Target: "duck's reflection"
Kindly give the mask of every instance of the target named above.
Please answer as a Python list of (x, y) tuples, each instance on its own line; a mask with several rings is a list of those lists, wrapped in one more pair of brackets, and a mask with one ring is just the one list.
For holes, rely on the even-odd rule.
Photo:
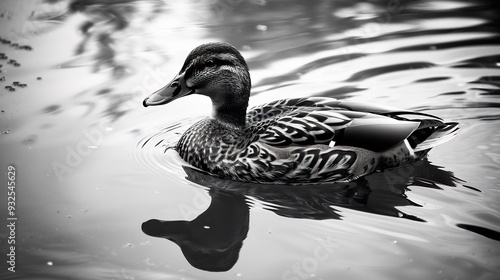
[(370, 175), (349, 183), (334, 183), (322, 185), (303, 185), (297, 186), (244, 183), (218, 179), (189, 167), (184, 167), (188, 180), (206, 187), (211, 198), (211, 203), (207, 210), (191, 221), (170, 221), (150, 220), (142, 224), (142, 231), (151, 236), (169, 239), (178, 245), (191, 265), (199, 269), (210, 271), (228, 271), (236, 262), (249, 228), (249, 205), (247, 197), (260, 201), (269, 210), (281, 216), (292, 218), (323, 219), (341, 219), (340, 211), (334, 207), (343, 207), (378, 214), (420, 221), (425, 221), (418, 217), (401, 212), (396, 206), (420, 206), (408, 199), (405, 193), (408, 186), (435, 188), (440, 189), (445, 186), (453, 187), (459, 180), (451, 173), (424, 160), (416, 164)]
[(214, 189), (209, 191), (211, 198), (211, 203), (207, 210), (191, 221), (162, 221), (154, 219), (141, 224), (143, 232), (151, 236), (165, 238), (177, 244), (190, 264), (199, 269), (210, 271), (228, 271), (236, 262), (244, 239), (246, 238), (249, 227), (249, 209), (245, 201), (245, 197), (239, 194)]

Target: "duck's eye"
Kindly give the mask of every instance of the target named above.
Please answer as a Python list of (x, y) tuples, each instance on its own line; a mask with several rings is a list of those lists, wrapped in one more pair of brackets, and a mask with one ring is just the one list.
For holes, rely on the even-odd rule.
[(205, 66), (207, 67), (211, 67), (215, 66), (215, 62), (212, 60), (208, 60), (205, 62)]

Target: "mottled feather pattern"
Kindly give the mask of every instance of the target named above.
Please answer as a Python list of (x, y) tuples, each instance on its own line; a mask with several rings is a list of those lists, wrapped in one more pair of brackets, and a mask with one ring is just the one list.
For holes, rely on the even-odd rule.
[(265, 143), (275, 146), (303, 145), (318, 144), (327, 144), (335, 137), (335, 130), (341, 129), (349, 124), (351, 120), (340, 114), (332, 111), (333, 107), (326, 106), (319, 102), (315, 103), (310, 99), (317, 100), (319, 98), (299, 98), (297, 99), (289, 99), (279, 100), (256, 107), (251, 109), (247, 115), (247, 128), (251, 134), (258, 134), (258, 140)]
[(316, 99), (301, 98), (280, 100), (265, 104), (251, 109), (247, 115), (247, 125), (245, 129), (238, 129), (209, 118), (204, 119), (194, 125), (183, 135), (178, 144), (178, 151), (182, 158), (192, 165), (224, 178), (228, 178), (244, 181), (273, 182), (307, 182), (347, 180), (354, 176), (351, 171), (357, 157), (356, 152), (339, 149), (332, 149), (328, 145), (335, 135), (335, 131), (344, 128), (352, 121), (341, 114), (332, 111), (327, 105), (336, 104), (335, 100), (326, 98), (320, 101), (330, 101), (323, 104)]
[[(360, 107), (357, 103), (343, 102), (330, 98), (298, 98), (278, 100), (250, 109), (246, 117), (246, 126), (242, 128), (235, 127), (212, 118), (203, 119), (187, 130), (178, 143), (177, 149), (182, 158), (192, 165), (222, 178), (244, 181), (258, 182), (295, 183), (341, 181), (348, 181), (372, 172), (378, 169), (389, 168), (412, 162), (424, 156), (428, 150), (424, 150), (416, 155), (412, 148), (431, 136), (436, 131), (443, 131), (450, 137), (448, 130), (456, 132), (455, 124), (446, 124), (433, 116), (405, 111), (392, 112), (377, 108), (376, 114), (349, 110), (353, 107)], [(371, 125), (381, 120), (396, 119), (405, 121), (419, 117), (424, 118), (415, 131), (410, 131), (383, 152), (375, 152), (364, 147), (334, 145), (336, 140), (341, 140), (346, 129), (356, 129), (350, 127), (354, 120)], [(365, 141), (369, 143), (372, 132), (368, 132)], [(430, 143), (424, 148), (430, 148)]]

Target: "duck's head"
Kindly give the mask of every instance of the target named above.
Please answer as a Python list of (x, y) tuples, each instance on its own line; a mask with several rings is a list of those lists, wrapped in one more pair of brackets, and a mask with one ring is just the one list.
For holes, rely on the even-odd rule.
[(193, 49), (187, 57), (179, 73), (172, 81), (162, 88), (151, 95), (142, 102), (145, 107), (149, 106), (166, 104), (181, 97), (193, 94), (198, 94), (205, 95), (211, 98), (213, 107), (213, 117), (224, 122), (239, 126), (245, 125), (245, 117), (250, 93), (251, 83), (248, 67), (244, 59), (237, 49), (226, 43), (217, 42), (204, 44)]

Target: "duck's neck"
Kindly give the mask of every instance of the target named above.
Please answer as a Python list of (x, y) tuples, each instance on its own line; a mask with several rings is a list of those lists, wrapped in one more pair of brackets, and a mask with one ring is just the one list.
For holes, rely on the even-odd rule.
[(225, 124), (228, 124), (237, 128), (244, 128), (246, 124), (246, 106), (242, 107), (217, 107), (214, 105), (212, 113), (212, 117), (217, 120)]
[(242, 92), (239, 94), (235, 94), (235, 92), (226, 92), (228, 93), (220, 92), (222, 93), (212, 96), (211, 96), (213, 108), (212, 111), (212, 117), (217, 120), (225, 124), (231, 125), (236, 128), (244, 128), (246, 124), (246, 112), (248, 105), (249, 92)]

